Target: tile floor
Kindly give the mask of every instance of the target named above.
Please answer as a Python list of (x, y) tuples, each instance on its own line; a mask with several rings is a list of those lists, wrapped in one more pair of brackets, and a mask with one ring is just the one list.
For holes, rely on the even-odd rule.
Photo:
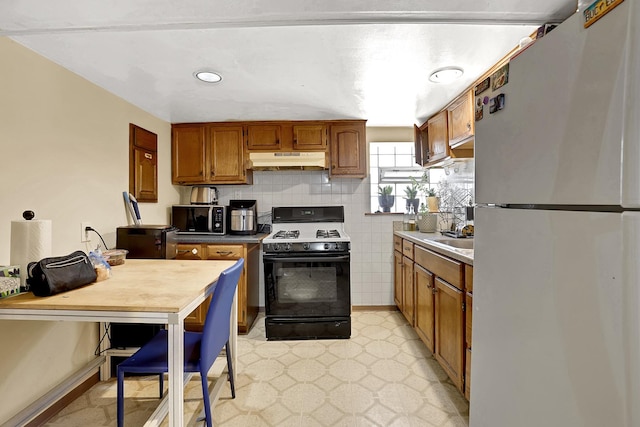
[[(446, 375), (398, 311), (355, 311), (352, 317), (352, 338), (347, 340), (289, 341), (265, 341), (263, 316), (259, 317), (249, 334), (239, 337), (238, 378), (236, 385), (236, 399), (231, 399), (227, 384), (213, 412), (214, 425), (244, 427), (273, 426), (284, 427), (345, 426), (392, 426), (396, 427), (439, 426), (445, 427), (468, 426), (468, 403), (448, 379)], [(47, 423), (51, 427), (115, 426), (116, 382), (112, 380), (97, 384)], [(126, 379), (126, 426), (140, 426), (157, 406), (157, 377), (138, 377)], [(204, 425), (196, 420), (202, 410), (201, 392), (198, 377), (194, 377), (185, 390), (185, 425)]]

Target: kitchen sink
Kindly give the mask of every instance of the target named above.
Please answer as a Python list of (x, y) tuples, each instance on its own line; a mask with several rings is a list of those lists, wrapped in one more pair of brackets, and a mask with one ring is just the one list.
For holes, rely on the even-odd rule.
[(445, 245), (450, 246), (461, 249), (473, 249), (474, 245), (473, 239), (438, 239), (434, 240), (431, 240), (435, 243), (439, 243)]

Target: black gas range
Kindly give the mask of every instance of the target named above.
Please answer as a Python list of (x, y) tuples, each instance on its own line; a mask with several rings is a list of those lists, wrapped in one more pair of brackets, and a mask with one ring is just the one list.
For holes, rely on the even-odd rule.
[(263, 240), (263, 256), (265, 279), (265, 321), (267, 340), (290, 339), (349, 338), (351, 333), (350, 312), (350, 238), (344, 230), (344, 208), (340, 206), (313, 206), (309, 207), (272, 207), (272, 233)]

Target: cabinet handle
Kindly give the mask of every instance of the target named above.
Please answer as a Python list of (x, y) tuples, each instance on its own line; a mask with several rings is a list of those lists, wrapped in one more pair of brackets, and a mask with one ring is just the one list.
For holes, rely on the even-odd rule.
[(467, 129), (470, 130), (471, 130), (471, 124), (469, 121), (467, 124)]
[(232, 254), (234, 252), (230, 251), (216, 251), (216, 253), (223, 256), (227, 256)]

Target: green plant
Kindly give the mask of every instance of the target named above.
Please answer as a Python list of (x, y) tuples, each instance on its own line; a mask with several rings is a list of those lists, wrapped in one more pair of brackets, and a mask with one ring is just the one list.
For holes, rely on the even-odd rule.
[(390, 185), (388, 185), (383, 187), (379, 186), (378, 189), (378, 194), (384, 196), (391, 195), (393, 191), (393, 187)]
[(417, 197), (418, 189), (416, 184), (411, 184), (413, 185), (408, 186), (404, 189), (406, 197), (405, 198), (410, 200), (418, 198)]
[(429, 182), (430, 184), (429, 174), (428, 170), (424, 170), (419, 180), (413, 177), (409, 178), (411, 179), (412, 186), (413, 186), (422, 194), (427, 194), (427, 193), (429, 189)]
[(423, 203), (422, 202), (419, 209), (419, 213), (424, 214), (428, 213), (429, 212), (425, 204)]
[(435, 189), (431, 188), (430, 187), (427, 191), (427, 197), (436, 197), (436, 194)]

